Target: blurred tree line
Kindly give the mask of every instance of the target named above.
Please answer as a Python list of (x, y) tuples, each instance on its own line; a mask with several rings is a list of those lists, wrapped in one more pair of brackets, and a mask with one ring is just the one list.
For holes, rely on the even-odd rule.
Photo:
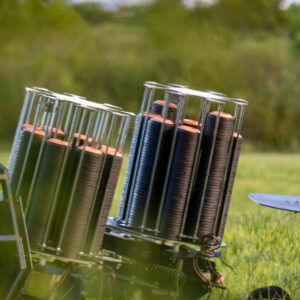
[(11, 142), (23, 99), (25, 86), (41, 86), (61, 92), (69, 92), (83, 95), (100, 102), (107, 101), (137, 112), (142, 94), (142, 83), (147, 80), (185, 84), (197, 89), (214, 90), (225, 93), (233, 97), (244, 97), (250, 102), (246, 113), (243, 134), (252, 150), (283, 150), (296, 151), (300, 149), (300, 86), (298, 82), (300, 75), (300, 8), (294, 5), (288, 10), (280, 9), (281, 0), (221, 0), (210, 6), (200, 4), (193, 8), (187, 8), (178, 0), (157, 0), (150, 4), (133, 7), (122, 7), (116, 12), (103, 11), (97, 4), (85, 4), (71, 5), (61, 0), (0, 0), (0, 134), (2, 145)]

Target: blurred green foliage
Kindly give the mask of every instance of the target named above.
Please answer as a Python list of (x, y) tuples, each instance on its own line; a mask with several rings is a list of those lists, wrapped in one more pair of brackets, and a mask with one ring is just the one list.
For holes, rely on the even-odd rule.
[(220, 91), (234, 97), (243, 97), (249, 100), (249, 107), (246, 114), (243, 133), (251, 148), (257, 150), (283, 150), (296, 151), (300, 149), (300, 107), (299, 103), (300, 87), (298, 80), (300, 73), (299, 49), (300, 45), (300, 9), (294, 6), (288, 10), (279, 9), (280, 0), (221, 0), (210, 6), (198, 5), (193, 9), (187, 8), (178, 0), (158, 0), (146, 6), (124, 7), (115, 13), (103, 11), (98, 5), (92, 4), (69, 5), (61, 0), (0, 0), (0, 134), (2, 145), (12, 140), (23, 98), (25, 86), (41, 86), (61, 92), (81, 94), (97, 101), (107, 101), (137, 112), (142, 94), (142, 83), (147, 80), (185, 84), (193, 88)]

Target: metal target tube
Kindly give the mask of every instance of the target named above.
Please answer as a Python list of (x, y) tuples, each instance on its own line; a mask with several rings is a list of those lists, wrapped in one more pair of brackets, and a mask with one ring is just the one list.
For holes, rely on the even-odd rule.
[(72, 148), (73, 137), (79, 121), (80, 114), (80, 110), (78, 106), (74, 106), (72, 102), (69, 107), (73, 108), (74, 107), (74, 111), (72, 118), (73, 120), (71, 124), (71, 127), (69, 131), (68, 142), (68, 146), (66, 149), (62, 163), (61, 172), (60, 172), (58, 180), (56, 189), (50, 209), (49, 215), (45, 229), (45, 231), (42, 242), (42, 247), (46, 247), (47, 240), (49, 236), (51, 226), (53, 219), (58, 198), (62, 182), (63, 182), (64, 173), (66, 168), (69, 155)]
[[(109, 182), (111, 177), (111, 175), (115, 165), (115, 159), (118, 153), (118, 149), (121, 142), (128, 129), (128, 122), (125, 122), (125, 119), (129, 117), (123, 114), (119, 115), (120, 117), (121, 115), (121, 122), (115, 147), (115, 154), (114, 152), (112, 164), (110, 168), (108, 177), (107, 182)], [(96, 225), (96, 229), (93, 236), (91, 245), (90, 252), (93, 253), (95, 249), (94, 250), (97, 234), (97, 228), (99, 228), (103, 211), (105, 202), (104, 200), (101, 205), (101, 206), (98, 219)], [(106, 186), (106, 187), (103, 198), (105, 201), (107, 194), (109, 186)], [(108, 150), (110, 142), (108, 143), (107, 144), (106, 153), (106, 157), (107, 155)], [(115, 121), (114, 123), (113, 127), (115, 125)], [(101, 176), (102, 178), (102, 173)]]
[[(97, 184), (95, 190), (92, 201), (90, 212), (85, 228), (82, 241), (80, 248), (82, 251), (83, 249), (85, 244), (89, 229), (92, 218), (92, 213), (94, 209), (98, 194), (98, 192), (101, 182), (105, 164), (107, 155), (106, 154), (108, 150), (108, 148), (107, 146), (106, 153), (102, 154), (104, 155), (102, 161), (99, 172)], [(105, 113), (110, 114), (112, 113), (109, 111), (105, 111)], [(99, 149), (101, 152), (101, 144), (99, 144)], [(114, 119), (112, 118), (113, 123), (114, 123)], [(114, 124), (111, 124), (111, 126), (114, 126)]]
[[(225, 192), (225, 188), (228, 176), (227, 177), (229, 166), (230, 168), (230, 161), (233, 148), (234, 134), (235, 129), (238, 122), (238, 116), (239, 106), (237, 103), (235, 104), (234, 115), (235, 120), (234, 122), (233, 131), (231, 137), (230, 143), (228, 151), (228, 155), (225, 168), (225, 174), (223, 179), (221, 191), (218, 203), (216, 217), (214, 221), (213, 233), (216, 234), (219, 221), (218, 218), (223, 202), (223, 195)], [(235, 148), (234, 151), (235, 153)]]
[(203, 129), (205, 126), (206, 121), (206, 117), (210, 109), (210, 100), (209, 102), (206, 98), (202, 99), (200, 107), (200, 111), (198, 119), (198, 125), (200, 129), (200, 124), (202, 124), (202, 128), (201, 128), (197, 143), (196, 149), (195, 156), (196, 163), (193, 164), (192, 173), (190, 181), (187, 195), (187, 199), (185, 207), (184, 212), (182, 223), (181, 225), (179, 237), (183, 237), (184, 230), (185, 228), (187, 215), (189, 207), (190, 199), (193, 191), (194, 185), (195, 179), (196, 181), (197, 171), (200, 163), (201, 153), (201, 148), (203, 136)]
[[(94, 199), (96, 202), (97, 194), (98, 190), (101, 182), (105, 165), (107, 159), (108, 151), (111, 139), (112, 133), (116, 123), (116, 116), (112, 111), (111, 125), (110, 123), (109, 132), (107, 137), (106, 150), (102, 163), (96, 190), (94, 195), (95, 199)], [(98, 218), (96, 225), (96, 229), (93, 235), (92, 241), (90, 249), (90, 252), (93, 252), (97, 234), (97, 228), (99, 228), (100, 223), (103, 210), (104, 206), (104, 200), (101, 205), (101, 206)], [(109, 172), (108, 180), (109, 182), (111, 172), (113, 168), (115, 159), (115, 157), (114, 157), (112, 165)], [(108, 186), (106, 186), (103, 199), (105, 199), (107, 192)]]
[[(166, 174), (166, 178), (164, 182), (162, 194), (160, 201), (159, 209), (156, 221), (155, 230), (156, 234), (157, 232), (158, 234), (161, 221), (163, 208), (165, 203), (165, 198), (169, 181), (169, 177), (171, 170), (174, 153), (177, 137), (178, 129), (181, 124), (182, 115), (184, 110), (184, 95), (176, 95), (179, 96), (179, 109), (177, 104), (177, 111), (175, 127), (173, 134), (171, 146), (170, 150), (170, 154), (167, 166)], [(143, 222), (143, 227), (145, 224), (147, 215), (144, 211)], [(169, 95), (174, 93), (170, 93), (170, 91), (167, 91), (168, 97), (166, 94), (166, 98), (167, 98), (171, 97)], [(146, 205), (147, 207), (147, 213), (149, 204), (148, 197), (147, 199)], [(166, 115), (164, 116), (167, 116), (167, 112)]]
[(204, 183), (204, 188), (202, 192), (200, 204), (200, 207), (197, 215), (197, 219), (196, 226), (194, 232), (193, 238), (196, 239), (197, 239), (197, 235), (200, 223), (200, 221), (203, 205), (204, 200), (207, 187), (207, 184), (211, 166), (215, 145), (218, 130), (220, 118), (221, 111), (222, 113), (224, 109), (224, 104), (218, 104), (218, 113), (215, 125), (213, 137), (212, 146), (210, 151), (208, 163), (208, 167), (206, 171)]
[(155, 156), (152, 169), (150, 182), (149, 186), (149, 190), (147, 196), (146, 202), (142, 223), (140, 227), (142, 231), (145, 229), (143, 225), (145, 219), (146, 222), (146, 218), (148, 214), (150, 199), (153, 191), (153, 187), (158, 161), (159, 156), (161, 151), (161, 147), (165, 125), (165, 121), (166, 121), (168, 115), (169, 105), (170, 99), (169, 101), (170, 96), (169, 93), (166, 93), (165, 98), (165, 102), (162, 113), (163, 118), (162, 127), (161, 125), (157, 146), (156, 144)]
[[(234, 132), (238, 133), (237, 134), (237, 142), (240, 134), (241, 128), (241, 127), (245, 110), (245, 105), (238, 105), (238, 109), (239, 108), (237, 112), (238, 120), (235, 125), (237, 124), (237, 127), (236, 132), (234, 128)], [(219, 236), (220, 233), (221, 225), (224, 219), (224, 212), (222, 212), (220, 220), (218, 226), (215, 230)], [(233, 163), (230, 167), (229, 165), (229, 172), (227, 169), (226, 172), (228, 174), (227, 178), (229, 179), (231, 177), (233, 168)], [(224, 202), (225, 200), (228, 186), (226, 189), (222, 191)], [(232, 155), (234, 158), (237, 147), (234, 147)], [(232, 151), (231, 149), (230, 154)]]
[(99, 124), (98, 128), (96, 132), (95, 142), (96, 144), (99, 143), (99, 147), (101, 147), (100, 141), (100, 137), (101, 135), (102, 129), (104, 122), (105, 116), (107, 112), (108, 111), (102, 111), (99, 122)]
[(26, 205), (25, 210), (25, 217), (27, 217), (28, 211), (30, 207), (31, 199), (35, 184), (39, 170), (41, 161), (42, 161), (42, 156), (43, 154), (46, 141), (49, 135), (49, 130), (51, 134), (54, 121), (56, 113), (56, 109), (59, 101), (56, 99), (55, 101), (54, 99), (54, 104), (53, 111), (50, 113), (48, 112), (49, 117), (46, 124), (46, 128), (45, 135), (43, 136), (39, 152), (35, 166), (35, 167), (29, 191)]
[[(18, 196), (20, 191), (21, 185), (27, 164), (32, 143), (33, 139), (33, 134), (29, 137), (29, 140), (26, 151), (22, 168), (17, 186), (16, 192), (15, 194), (16, 198)], [(42, 112), (43, 106), (45, 102), (45, 97), (44, 95), (40, 95), (38, 104), (34, 119), (32, 131), (32, 133), (34, 133), (37, 124), (39, 119)]]
[[(125, 217), (125, 222), (127, 225), (130, 210), (132, 204), (133, 192), (137, 176), (138, 169), (140, 164), (140, 159), (142, 148), (143, 147), (145, 134), (148, 123), (147, 121), (143, 123), (143, 124), (139, 142), (137, 146), (136, 161), (136, 163), (133, 169), (131, 188), (127, 188), (129, 193), (127, 203), (128, 201), (127, 209)], [(141, 116), (140, 127), (141, 125), (142, 119), (144, 112), (144, 108), (146, 105), (146, 121), (148, 117), (150, 109), (150, 105), (153, 101), (153, 100), (155, 93), (155, 88), (149, 88), (146, 86), (143, 97), (141, 108)]]
[[(70, 197), (66, 214), (65, 219), (63, 223), (62, 230), (59, 239), (57, 250), (60, 251), (63, 240), (65, 236), (67, 224), (68, 219), (71, 211), (71, 207), (73, 203), (74, 197), (79, 176), (81, 170), (86, 146), (88, 141), (86, 138), (83, 145), (83, 150), (80, 156), (79, 162), (78, 164), (76, 173), (72, 189)], [(88, 122), (86, 130), (86, 137), (88, 137), (90, 132), (91, 125), (95, 116), (94, 111), (90, 111)], [(84, 121), (88, 110), (88, 108), (84, 107), (83, 110), (83, 115), (79, 127), (83, 126)], [(79, 135), (81, 133), (82, 127), (79, 131)]]
[[(145, 121), (142, 128), (141, 137), (139, 143), (137, 143), (134, 149), (134, 153), (135, 151), (137, 156), (136, 159), (136, 164), (132, 164), (130, 172), (130, 176), (132, 176), (132, 183), (130, 188), (129, 184), (130, 180), (126, 184), (125, 182), (124, 190), (126, 191), (124, 194), (126, 199), (125, 203), (128, 202), (128, 205), (125, 213), (125, 206), (123, 207), (123, 211), (122, 218), (124, 218), (124, 212), (125, 214), (125, 222), (127, 222), (131, 206), (133, 189), (136, 177), (138, 165), (139, 165), (139, 160), (141, 148), (142, 146), (145, 129), (147, 125)], [(147, 86), (145, 85), (142, 101), (140, 113), (141, 117), (139, 122), (138, 124), (139, 128), (141, 128), (143, 115), (145, 107), (146, 105), (146, 110), (147, 118), (149, 114), (150, 105), (149, 102), (151, 103), (154, 96), (153, 94), (152, 96), (153, 91)]]

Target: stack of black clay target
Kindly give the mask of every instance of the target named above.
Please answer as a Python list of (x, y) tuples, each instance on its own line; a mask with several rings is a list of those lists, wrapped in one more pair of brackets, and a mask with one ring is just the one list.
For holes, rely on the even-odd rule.
[[(29, 124), (23, 124), (16, 143), (16, 147), (11, 160), (10, 170), (11, 178), (11, 186), (13, 194), (21, 197), (24, 209), (26, 207), (30, 189), (31, 187), (33, 175), (35, 171), (37, 160), (41, 149), (42, 141), (46, 134), (45, 130), (39, 127), (33, 128), (33, 125)], [(61, 130), (56, 128), (52, 128), (51, 137), (55, 136), (58, 138), (63, 138), (65, 133)]]
[[(22, 199), (23, 207), (26, 207), (27, 199), (36, 162), (39, 152), (42, 141), (43, 136), (45, 136), (45, 132), (39, 128), (34, 129), (32, 125), (28, 124), (23, 124), (21, 131), (16, 142), (16, 149), (13, 156), (11, 160), (11, 185), (12, 191), (15, 196), (16, 192)], [(19, 182), (21, 175), (23, 180)], [(25, 161), (26, 156), (27, 156), (27, 160)], [(26, 153), (28, 148), (28, 154)]]
[(124, 186), (125, 186), (122, 193), (122, 197), (120, 205), (118, 217), (121, 219), (125, 218), (125, 214), (127, 209), (129, 195), (130, 191), (130, 187), (132, 186), (133, 176), (134, 171), (136, 166), (137, 156), (137, 148), (141, 140), (142, 132), (142, 130), (144, 126), (144, 122), (157, 115), (150, 113), (147, 116), (147, 112), (142, 114), (137, 114), (136, 118), (133, 135), (132, 138), (130, 152), (129, 161), (126, 173)]
[[(163, 142), (166, 148), (156, 149), (159, 135), (159, 129), (162, 125), (162, 119), (161, 115), (165, 104), (164, 100), (155, 100), (151, 107), (151, 112), (147, 113), (146, 112), (137, 115), (132, 139), (129, 161), (126, 173), (124, 188), (120, 205), (118, 219), (124, 220), (127, 211), (128, 214), (131, 207), (128, 207), (129, 199), (133, 194), (133, 190), (134, 182), (136, 182), (136, 178), (134, 178), (135, 169), (142, 167), (146, 168), (146, 164), (142, 163), (141, 165), (137, 163), (140, 159), (144, 161), (147, 156), (145, 145), (138, 158), (138, 146), (141, 142), (141, 138), (144, 137), (147, 141), (149, 154), (151, 151), (151, 160), (153, 164), (156, 153), (160, 156), (159, 160), (163, 159), (163, 153), (165, 153), (165, 159), (162, 163), (160, 160), (160, 166), (164, 170), (160, 170), (162, 176), (164, 174), (166, 167), (166, 160), (168, 160), (168, 151), (170, 150), (170, 146), (172, 133), (170, 130), (174, 127), (174, 122), (176, 119), (177, 109), (175, 104), (169, 102), (168, 115), (166, 122), (167, 123), (164, 127), (164, 135), (165, 137)], [(131, 218), (130, 225), (137, 227), (142, 224), (137, 225), (141, 221), (143, 213), (141, 212), (135, 217), (131, 212)], [(151, 128), (147, 129), (150, 120), (156, 117), (159, 119), (152, 123)], [(146, 200), (144, 195), (140, 208), (141, 210), (145, 206)], [(145, 186), (150, 184), (150, 178), (151, 174), (148, 174), (148, 179), (144, 179), (146, 180)], [(145, 172), (151, 172), (150, 168), (149, 170), (145, 170)], [(161, 186), (163, 184), (164, 178), (162, 178)], [(135, 207), (136, 203), (134, 201), (133, 206)], [(152, 212), (154, 216), (156, 211)], [(140, 176), (138, 180), (142, 180)], [(145, 188), (149, 190), (149, 186)], [(143, 159), (141, 157), (143, 152)], [(151, 133), (152, 129), (154, 133)], [(146, 136), (150, 133), (150, 136)]]
[[(180, 237), (196, 240), (204, 235), (211, 234), (223, 236), (241, 147), (242, 137), (233, 136), (235, 120), (230, 114), (213, 112), (207, 114), (204, 129), (198, 121), (184, 118), (179, 124), (183, 124), (178, 127), (174, 149), (169, 170), (167, 167), (170, 156), (172, 140), (173, 140), (177, 113), (175, 104), (169, 105), (168, 116), (163, 125), (163, 118), (159, 116), (162, 112), (164, 101), (155, 101), (152, 105), (148, 118), (146, 113), (139, 115), (136, 123), (130, 156), (129, 167), (126, 174), (125, 184), (119, 214), (119, 219), (123, 220), (126, 226), (135, 230), (145, 229), (148, 233), (153, 233), (165, 239), (176, 240)], [(200, 131), (204, 130), (199, 153), (196, 153), (200, 135)], [(192, 173), (198, 157), (200, 158), (198, 167), (192, 182)], [(139, 158), (137, 154), (139, 142), (141, 147)], [(160, 129), (163, 127), (163, 132), (160, 137)], [(142, 128), (146, 129), (142, 136)]]
[(160, 231), (163, 237), (174, 240), (176, 239), (180, 229), (181, 224), (188, 193), (196, 151), (197, 143), (200, 134), (200, 130), (196, 128), (184, 125), (179, 127), (176, 142), (173, 160), (168, 182), (166, 196), (161, 220)]
[[(216, 133), (215, 144), (214, 141), (214, 134), (216, 126), (216, 122), (218, 117), (218, 112), (208, 113), (203, 134), (202, 147), (202, 152), (199, 166), (196, 178), (194, 192), (190, 200), (190, 204), (187, 217), (187, 221), (185, 229), (185, 234), (192, 236), (198, 236), (215, 233), (215, 221), (218, 216), (217, 216), (219, 204), (221, 200), (223, 187), (224, 178), (226, 177), (226, 168), (230, 153), (230, 145), (234, 128), (234, 119), (231, 115), (224, 113), (220, 114), (218, 129)], [(197, 228), (199, 229), (195, 232)]]
[[(151, 113), (159, 115), (161, 115), (165, 104), (165, 101), (163, 100), (157, 100), (155, 101), (154, 101), (151, 107)], [(177, 106), (173, 103), (171, 101), (168, 105), (168, 116), (167, 118), (174, 122), (176, 121), (177, 110)]]
[(115, 153), (115, 149), (110, 147), (102, 146), (102, 153), (108, 154), (107, 155), (102, 173), (102, 177), (100, 181), (99, 187), (96, 200), (91, 217), (91, 221), (88, 228), (87, 236), (85, 244), (85, 252), (88, 253), (89, 249), (99, 249), (102, 243), (103, 238), (107, 219), (109, 214), (113, 199), (114, 193), (116, 189), (117, 185), (117, 181), (120, 174), (123, 159), (121, 153)]
[[(145, 208), (147, 201), (149, 204), (149, 212), (147, 216), (146, 227), (152, 227), (159, 209), (160, 199), (162, 192), (168, 158), (170, 150), (171, 140), (173, 134), (174, 124), (171, 120), (167, 119), (163, 123), (163, 117), (158, 116), (150, 119), (148, 122), (143, 145), (135, 182), (132, 197), (132, 202), (129, 214), (128, 223), (130, 227), (138, 227), (142, 225)], [(161, 137), (161, 143), (158, 148), (160, 133), (163, 129), (163, 133)]]
[(49, 139), (46, 144), (44, 155), (40, 167), (37, 179), (31, 200), (31, 208), (27, 218), (27, 225), (31, 247), (35, 250), (39, 249), (43, 240), (43, 236), (48, 218), (48, 215), (57, 186), (57, 182), (60, 172), (60, 168), (63, 160), (67, 145), (67, 143), (58, 139)]

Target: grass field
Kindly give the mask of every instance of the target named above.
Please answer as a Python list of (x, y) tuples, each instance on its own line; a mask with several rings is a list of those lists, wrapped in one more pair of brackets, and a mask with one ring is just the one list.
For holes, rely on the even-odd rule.
[[(247, 193), (254, 192), (300, 195), (300, 154), (243, 154), (241, 158), (236, 181), (224, 240), (228, 245), (227, 249), (223, 250), (223, 259), (234, 268), (234, 273), (218, 261), (218, 268), (225, 276), (225, 284), (229, 289), (222, 294), (219, 290), (213, 292), (211, 299), (246, 299), (247, 294), (255, 288), (267, 285), (278, 285), (283, 287), (292, 295), (293, 299), (300, 299), (300, 236), (299, 232), (300, 216), (294, 214), (259, 206), (248, 199)], [(113, 216), (117, 214), (118, 200), (121, 194), (122, 186), (122, 178), (119, 183), (112, 211)], [(6, 165), (8, 157), (7, 153), (0, 153), (0, 161)], [(122, 172), (124, 178), (125, 166)]]

